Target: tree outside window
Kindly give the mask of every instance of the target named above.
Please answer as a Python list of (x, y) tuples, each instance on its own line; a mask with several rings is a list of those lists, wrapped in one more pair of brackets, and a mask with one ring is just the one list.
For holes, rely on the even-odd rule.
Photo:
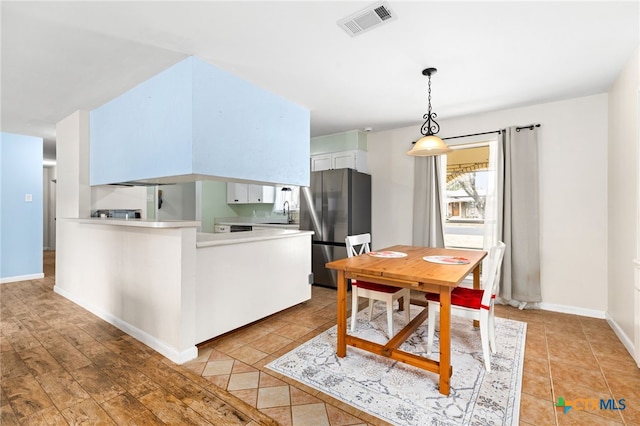
[(444, 233), (445, 239), (445, 246), (453, 248), (466, 248), (481, 249), (483, 245), (485, 209), (487, 186), (489, 175), (489, 148), (486, 144), (456, 148), (454, 145), (454, 151), (447, 155), (446, 210), (446, 217)]

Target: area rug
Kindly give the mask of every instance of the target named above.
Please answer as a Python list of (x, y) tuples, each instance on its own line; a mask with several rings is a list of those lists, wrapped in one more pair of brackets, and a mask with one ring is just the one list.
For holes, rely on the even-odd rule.
[[(497, 353), (491, 357), (491, 373), (484, 369), (479, 330), (473, 327), (470, 321), (452, 317), (451, 335), (453, 372), (450, 395), (446, 397), (438, 392), (438, 375), (352, 347), (347, 347), (347, 356), (341, 359), (335, 355), (337, 327), (333, 327), (267, 365), (272, 370), (294, 379), (394, 425), (518, 425), (526, 331), (526, 323), (496, 317), (496, 333)], [(358, 313), (355, 336), (383, 344), (388, 340), (384, 304), (378, 302), (374, 307), (374, 319), (369, 323), (366, 308)], [(426, 356), (427, 326), (426, 322), (399, 349)], [(394, 315), (394, 330), (398, 330), (405, 325), (403, 314), (396, 311)], [(429, 357), (437, 360), (439, 356), (437, 325), (433, 352)], [(411, 306), (411, 318), (415, 317), (423, 307)]]

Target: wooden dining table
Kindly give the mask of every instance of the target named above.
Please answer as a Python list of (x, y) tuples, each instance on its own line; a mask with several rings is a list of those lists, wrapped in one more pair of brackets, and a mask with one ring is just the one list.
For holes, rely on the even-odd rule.
[[(367, 351), (439, 374), (439, 393), (449, 396), (450, 388), (450, 378), (453, 373), (451, 362), (451, 291), (472, 272), (474, 289), (480, 287), (480, 265), (483, 258), (488, 254), (484, 251), (435, 248), (403, 245), (396, 245), (374, 252), (337, 260), (327, 263), (326, 267), (337, 271), (337, 357), (347, 356), (347, 345)], [(431, 293), (440, 293), (440, 356), (438, 361), (400, 350), (399, 348), (427, 318), (428, 311), (426, 307), (384, 345), (366, 340), (356, 336), (347, 334), (347, 295), (348, 279), (377, 283)], [(464, 258), (468, 263), (439, 264), (431, 262), (423, 259), (430, 256), (446, 256)], [(400, 257), (376, 257), (386, 255), (380, 252), (395, 252), (407, 255)]]

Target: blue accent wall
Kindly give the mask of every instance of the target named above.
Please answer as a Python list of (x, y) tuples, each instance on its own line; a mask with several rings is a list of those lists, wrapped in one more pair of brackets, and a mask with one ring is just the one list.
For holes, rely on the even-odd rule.
[[(42, 138), (6, 133), (0, 133), (0, 279), (40, 274), (43, 270), (43, 143)], [(26, 194), (31, 194), (32, 202), (25, 201)]]
[(90, 184), (94, 185), (186, 175), (198, 175), (197, 180), (208, 177), (308, 186), (310, 174), (310, 114), (308, 110), (202, 61), (195, 57), (189, 57), (119, 97), (91, 112)]
[(310, 169), (310, 114), (308, 110), (292, 103), (279, 96), (257, 87), (233, 75), (212, 66), (196, 58), (192, 58), (194, 74), (193, 98), (194, 150), (194, 173), (247, 180), (297, 185), (309, 185)]
[(192, 173), (192, 75), (190, 62), (186, 60), (173, 66), (98, 108), (90, 112), (90, 185), (96, 185)]

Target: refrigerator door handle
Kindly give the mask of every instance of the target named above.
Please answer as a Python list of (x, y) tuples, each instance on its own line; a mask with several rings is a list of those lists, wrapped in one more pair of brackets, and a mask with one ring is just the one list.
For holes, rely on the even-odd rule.
[(321, 240), (323, 236), (322, 232), (321, 227), (320, 219), (314, 206), (312, 195), (309, 187), (302, 187), (301, 189), (303, 197), (305, 198), (306, 203), (309, 208), (309, 214), (313, 230), (315, 234), (313, 238), (315, 240)]

